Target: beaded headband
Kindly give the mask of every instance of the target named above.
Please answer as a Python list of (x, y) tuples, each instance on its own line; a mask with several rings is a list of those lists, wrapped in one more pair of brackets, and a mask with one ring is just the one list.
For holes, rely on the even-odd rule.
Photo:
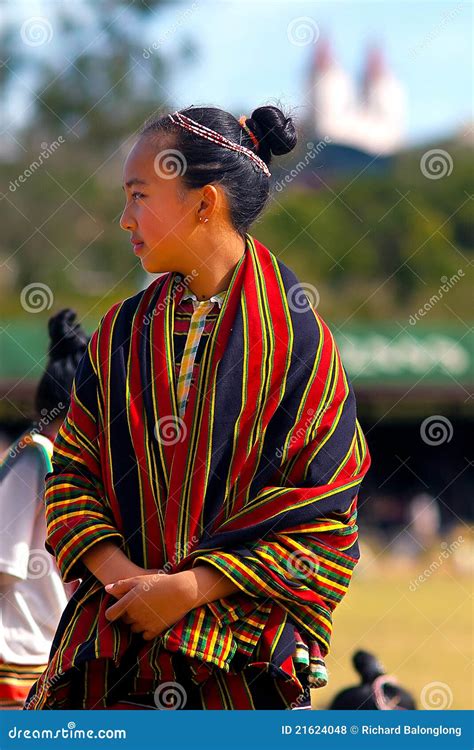
[(251, 150), (226, 138), (218, 132), (208, 128), (177, 111), (168, 115), (172, 122), (179, 125), (185, 129), (229, 149), (247, 155), (269, 178), (271, 174), (265, 162)]

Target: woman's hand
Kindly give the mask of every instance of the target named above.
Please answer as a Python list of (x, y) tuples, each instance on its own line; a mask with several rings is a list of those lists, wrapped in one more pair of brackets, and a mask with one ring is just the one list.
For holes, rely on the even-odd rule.
[(171, 574), (149, 573), (113, 583), (105, 586), (106, 591), (119, 600), (107, 609), (105, 614), (109, 621), (114, 621), (120, 618), (131, 627), (132, 632), (142, 633), (145, 640), (152, 640), (173, 625), (189, 612), (192, 607), (189, 595), (189, 590), (186, 580), (181, 573)]

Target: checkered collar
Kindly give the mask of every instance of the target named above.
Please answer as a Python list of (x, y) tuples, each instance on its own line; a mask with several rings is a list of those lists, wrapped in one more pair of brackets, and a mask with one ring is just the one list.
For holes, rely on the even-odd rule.
[[(194, 302), (203, 302), (208, 301), (217, 302), (221, 309), (227, 290), (218, 293), (210, 297), (209, 300), (198, 300), (197, 296), (188, 288), (182, 296), (181, 301), (186, 299), (190, 299)], [(178, 285), (179, 283), (183, 283), (183, 277), (178, 274), (175, 280), (175, 285)]]

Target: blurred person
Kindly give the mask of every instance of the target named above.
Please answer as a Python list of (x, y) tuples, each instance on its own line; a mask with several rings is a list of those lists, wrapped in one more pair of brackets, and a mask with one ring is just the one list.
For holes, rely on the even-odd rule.
[(66, 591), (53, 557), (45, 550), (46, 528), (43, 497), (45, 475), (52, 470), (51, 460), (54, 439), (67, 411), (75, 369), (86, 348), (87, 338), (79, 325), (74, 324), (75, 312), (66, 309), (49, 319), (49, 360), (36, 390), (35, 405), (39, 427), (31, 427), (7, 449), (1, 469), (0, 504), (0, 708), (21, 709), (32, 684), (45, 669), (55, 631), (71, 591)]
[(399, 684), (396, 676), (386, 674), (385, 669), (375, 655), (369, 652), (361, 650), (355, 652), (352, 658), (353, 665), (360, 678), (360, 684), (340, 690), (328, 706), (329, 710), (416, 710), (416, 703), (413, 694)]
[(409, 527), (410, 532), (414, 537), (419, 546), (417, 552), (422, 552), (428, 550), (439, 541), (441, 528), (441, 516), (439, 503), (434, 496), (426, 492), (418, 492), (410, 501), (408, 513)]
[(60, 620), (47, 668), (30, 692), (25, 709), (310, 709), (310, 688), (328, 682), (324, 659), (330, 644), (332, 611), (345, 594), (359, 556), (356, 525), (358, 488), (370, 465), (370, 453), (356, 416), (355, 397), (331, 332), (313, 307), (296, 275), (248, 231), (262, 212), (270, 196), (270, 166), (274, 156), (290, 152), (298, 142), (294, 121), (275, 106), (264, 106), (239, 119), (215, 107), (195, 107), (153, 118), (147, 122), (126, 160), (123, 181), (125, 204), (121, 222), (145, 271), (159, 275), (145, 290), (113, 306), (103, 317), (77, 370), (69, 414), (59, 430), (45, 496), (49, 547), (53, 550), (64, 581), (82, 580)]

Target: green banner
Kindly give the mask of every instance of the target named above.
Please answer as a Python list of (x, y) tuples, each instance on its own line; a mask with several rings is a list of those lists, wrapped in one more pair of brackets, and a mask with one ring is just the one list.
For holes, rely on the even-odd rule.
[[(376, 384), (403, 384), (417, 381), (452, 384), (456, 382), (467, 383), (474, 381), (474, 335), (471, 327), (401, 327), (391, 324), (381, 324), (377, 326), (347, 325), (338, 328), (336, 323), (330, 325), (341, 353), (344, 365), (351, 379), (359, 383), (370, 382)], [(40, 375), (45, 364), (48, 339), (45, 321), (32, 322), (9, 322), (0, 331), (0, 380), (36, 380)]]

